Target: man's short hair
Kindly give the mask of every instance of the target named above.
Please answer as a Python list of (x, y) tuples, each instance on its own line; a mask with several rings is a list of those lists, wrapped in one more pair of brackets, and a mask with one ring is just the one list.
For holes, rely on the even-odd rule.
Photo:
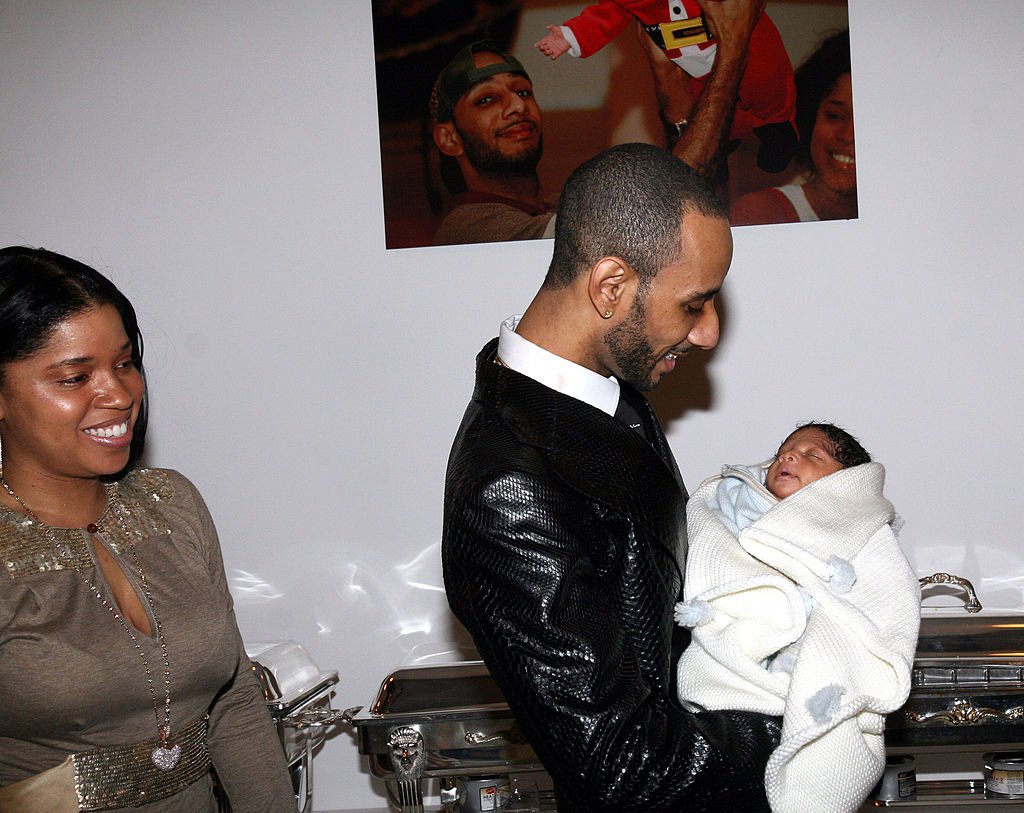
[(677, 261), (682, 251), (680, 225), (684, 215), (695, 211), (710, 217), (728, 220), (728, 210), (707, 181), (681, 160), (664, 149), (649, 144), (633, 143), (612, 147), (580, 165), (569, 177), (560, 195), (555, 222), (555, 241), (552, 260), (543, 285), (554, 288), (565, 287), (604, 256), (618, 256), (637, 272), (640, 289), (645, 290), (659, 270)]
[[(430, 115), (432, 124), (448, 122), (454, 118), (454, 109), (458, 101), (471, 87), (487, 78), (502, 73), (511, 73), (529, 77), (523, 65), (513, 56), (503, 51), (487, 40), (480, 40), (463, 47), (440, 72), (433, 87), (430, 100)], [(481, 67), (476, 67), (474, 55), (481, 52), (494, 53), (503, 61)]]

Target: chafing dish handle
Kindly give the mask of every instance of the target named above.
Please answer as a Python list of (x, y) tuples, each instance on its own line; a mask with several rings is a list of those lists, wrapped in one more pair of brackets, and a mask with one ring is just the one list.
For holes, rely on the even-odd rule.
[(468, 744), (475, 745), (489, 744), (495, 742), (506, 742), (514, 744), (527, 744), (526, 737), (515, 729), (497, 731), (492, 734), (486, 735), (480, 732), (466, 732), (464, 739)]
[(924, 588), (930, 585), (949, 584), (959, 587), (966, 593), (964, 608), (968, 613), (976, 613), (984, 609), (978, 598), (972, 583), (963, 577), (940, 572), (919, 579), (920, 586)]
[(342, 710), (338, 710), (331, 708), (319, 708), (293, 714), (282, 719), (281, 723), (285, 726), (301, 730), (309, 728), (330, 726), (342, 722), (353, 725), (353, 716), (361, 710), (362, 706), (357, 706)]

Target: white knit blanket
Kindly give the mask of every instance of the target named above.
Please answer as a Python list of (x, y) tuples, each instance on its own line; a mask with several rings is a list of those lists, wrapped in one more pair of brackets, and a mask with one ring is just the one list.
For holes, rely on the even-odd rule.
[[(920, 586), (893, 534), (894, 510), (882, 493), (885, 468), (873, 462), (828, 475), (779, 502), (752, 476), (747, 484), (767, 497), (768, 511), (735, 536), (708, 506), (722, 478), (705, 480), (687, 505), (689, 544), (684, 599), (677, 607), (677, 620), (693, 628), (693, 640), (677, 665), (681, 700), (709, 709), (739, 709), (784, 716), (781, 742), (768, 761), (765, 779), (769, 803), (774, 813), (851, 813), (860, 805), (884, 771), (883, 716), (901, 706), (908, 696), (920, 616)], [(766, 658), (787, 647), (798, 650), (791, 674), (765, 669)]]

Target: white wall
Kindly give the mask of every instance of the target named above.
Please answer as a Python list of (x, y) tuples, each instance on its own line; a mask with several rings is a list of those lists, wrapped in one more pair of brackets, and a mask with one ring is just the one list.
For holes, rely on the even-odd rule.
[[(392, 667), (441, 649), (455, 637), (443, 595), (438, 558), (443, 473), (449, 444), (471, 390), (473, 356), (504, 316), (525, 306), (549, 260), (550, 242), (384, 251), (369, 4), (363, 0), (198, 3), (107, 0), (0, 0), (0, 243), (41, 245), (79, 257), (109, 273), (137, 303), (145, 332), (153, 409), (150, 463), (182, 469), (200, 485), (217, 519), (241, 625), (247, 639), (295, 638), (323, 665), (340, 670), (337, 706), (366, 704)], [(1024, 565), (1019, 530), (1024, 277), (1021, 272), (1024, 175), (1019, 75), (1024, 4), (1011, 0), (961, 4), (947, 0), (851, 1), (861, 210), (859, 221), (737, 229), (735, 261), (723, 299), (725, 337), (713, 357), (677, 372), (657, 395), (685, 478), (693, 485), (724, 462), (749, 462), (766, 455), (800, 418), (831, 418), (851, 428), (889, 469), (888, 493), (908, 522), (901, 538), (919, 574), (947, 569), (970, 577), (991, 607), (1022, 608)], [(317, 759), (319, 810), (381, 804), (349, 734), (341, 733)]]

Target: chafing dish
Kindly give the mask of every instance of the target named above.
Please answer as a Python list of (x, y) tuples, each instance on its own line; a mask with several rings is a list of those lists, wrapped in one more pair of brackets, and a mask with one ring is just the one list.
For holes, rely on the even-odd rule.
[(1024, 743), (1024, 616), (1004, 614), (976, 614), (981, 608), (972, 585), (962, 578), (942, 573), (921, 580), (925, 587), (935, 584), (952, 584), (965, 590), (967, 597), (965, 607), (970, 613), (947, 615), (923, 614), (912, 676), (912, 689), (906, 704), (887, 718), (886, 742), (889, 749), (916, 749), (944, 746), (954, 747), (981, 746), (994, 750)]
[[(960, 594), (963, 608), (938, 611), (924, 609), (912, 674), (912, 688), (905, 706), (887, 717), (885, 738), (888, 754), (912, 754), (916, 758), (957, 754), (958, 770), (982, 771), (981, 753), (987, 751), (1019, 751), (1024, 749), (1024, 615), (979, 612), (983, 609), (971, 582), (958, 576), (940, 573), (921, 579), (924, 595), (936, 589)], [(987, 793), (981, 779), (917, 781), (917, 798), (912, 800), (867, 802), (866, 807), (909, 807), (920, 813), (987, 804), (1024, 808), (1024, 801), (996, 798)]]
[(523, 735), (485, 665), (478, 660), (453, 663), (397, 669), (385, 678), (373, 702), (368, 707), (351, 709), (348, 716), (355, 729), (359, 752), (367, 757), (371, 774), (383, 780), (391, 807), (404, 813), (419, 813), (424, 810), (423, 779), (438, 778), (441, 805), (450, 810), (456, 801), (458, 778), (491, 776), (542, 770), (538, 759)]
[(246, 643), (245, 647), (282, 743), (292, 780), (298, 813), (310, 813), (313, 809), (313, 754), (326, 738), (325, 726), (335, 721), (337, 714), (331, 707), (331, 695), (338, 678), (337, 671), (321, 671), (301, 646), (291, 640), (262, 643)]

